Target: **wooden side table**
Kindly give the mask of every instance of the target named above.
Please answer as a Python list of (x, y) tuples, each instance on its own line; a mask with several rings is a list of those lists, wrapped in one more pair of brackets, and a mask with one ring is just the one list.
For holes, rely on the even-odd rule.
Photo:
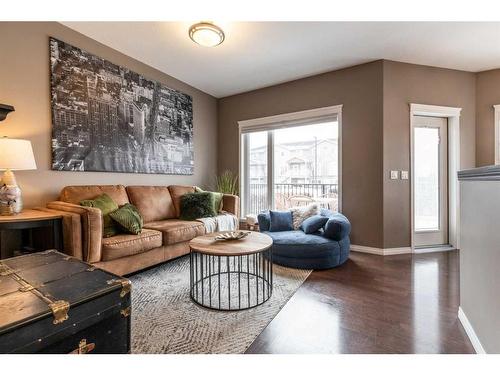
[[(60, 251), (63, 251), (62, 224), (62, 216), (56, 213), (47, 212), (39, 210), (27, 209), (16, 215), (8, 216), (0, 216), (0, 259), (9, 257), (20, 254), (14, 254), (14, 249), (3, 246), (4, 242), (2, 239), (2, 231), (13, 230), (22, 230), (38, 228), (47, 228), (51, 231), (53, 240), (53, 246), (50, 247)], [(48, 250), (46, 249), (36, 249), (39, 250)]]

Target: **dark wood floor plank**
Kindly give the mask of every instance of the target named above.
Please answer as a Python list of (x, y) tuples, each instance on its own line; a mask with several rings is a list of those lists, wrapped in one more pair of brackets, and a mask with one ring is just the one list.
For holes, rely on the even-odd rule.
[(459, 266), (458, 251), (410, 255), (380, 256), (352, 252), (348, 262), (341, 267), (324, 271), (314, 271), (280, 312), (250, 346), (246, 353), (474, 353), (473, 348), (457, 317), (459, 302)]

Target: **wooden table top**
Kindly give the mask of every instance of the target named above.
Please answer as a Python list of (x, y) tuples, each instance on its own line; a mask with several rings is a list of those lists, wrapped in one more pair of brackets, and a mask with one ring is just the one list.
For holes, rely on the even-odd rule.
[(262, 233), (251, 231), (249, 235), (242, 239), (238, 240), (215, 240), (216, 236), (223, 232), (212, 233), (197, 237), (190, 241), (190, 245), (191, 249), (197, 252), (209, 255), (224, 256), (233, 256), (254, 254), (268, 249), (273, 243), (272, 239), (267, 235)]
[(38, 210), (30, 209), (26, 209), (19, 213), (20, 214), (2, 216), (0, 214), (0, 223), (7, 223), (29, 221), (36, 221), (56, 219), (63, 217), (59, 214)]

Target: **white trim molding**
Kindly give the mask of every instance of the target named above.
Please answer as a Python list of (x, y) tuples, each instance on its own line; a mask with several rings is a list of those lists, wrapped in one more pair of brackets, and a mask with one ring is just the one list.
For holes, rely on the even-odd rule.
[(412, 253), (411, 247), (389, 248), (379, 248), (363, 246), (359, 245), (351, 244), (350, 249), (352, 251), (365, 253), (384, 256), (402, 254), (407, 254)]
[(414, 183), (413, 175), (414, 167), (414, 138), (413, 134), (414, 122), (414, 116), (425, 116), (447, 118), (448, 122), (448, 208), (449, 213), (448, 222), (449, 241), (450, 245), (456, 248), (460, 248), (460, 237), (459, 233), (460, 225), (460, 212), (458, 172), (461, 168), (460, 163), (460, 116), (462, 108), (422, 104), (410, 103), (410, 178), (411, 200), (411, 248), (413, 252), (415, 248), (414, 239)]
[(494, 145), (495, 159), (495, 163), (496, 165), (500, 164), (500, 104), (496, 104), (498, 105), (493, 105), (494, 111)]
[(477, 354), (486, 354), (486, 352), (472, 326), (461, 306), (459, 306), (458, 312), (458, 316), (459, 320), (461, 323), (475, 350)]
[(444, 117), (456, 117), (460, 116), (462, 108), (432, 105), (422, 104), (410, 103), (410, 110), (413, 115), (421, 116)]
[(254, 132), (262, 130), (268, 130), (271, 128), (277, 129), (278, 128), (296, 126), (304, 122), (310, 123), (316, 121), (323, 121), (328, 118), (337, 116), (341, 114), (343, 105), (336, 105), (334, 106), (324, 107), (307, 110), (276, 115), (252, 119), (240, 121), (238, 121), (240, 132)]

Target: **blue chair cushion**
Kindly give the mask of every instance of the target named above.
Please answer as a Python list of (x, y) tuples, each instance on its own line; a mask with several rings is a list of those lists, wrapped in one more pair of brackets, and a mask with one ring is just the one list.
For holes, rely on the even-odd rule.
[(269, 232), (275, 232), (288, 231), (293, 230), (293, 220), (291, 211), (276, 211), (270, 210), (270, 223)]
[(310, 234), (318, 232), (326, 223), (329, 219), (328, 217), (319, 215), (309, 217), (301, 223), (300, 228), (305, 234)]
[(328, 217), (328, 221), (326, 223), (324, 227), (324, 231), (323, 235), (328, 238), (337, 241), (339, 241), (348, 236), (349, 236), (351, 229), (351, 225), (348, 219), (343, 215), (339, 213), (334, 213)]

